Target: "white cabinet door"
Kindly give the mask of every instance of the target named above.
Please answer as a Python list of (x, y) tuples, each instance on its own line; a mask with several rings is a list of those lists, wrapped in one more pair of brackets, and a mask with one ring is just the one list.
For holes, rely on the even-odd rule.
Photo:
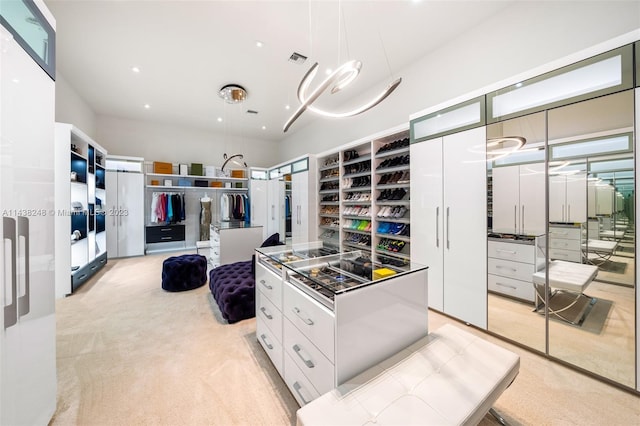
[(118, 173), (118, 198), (117, 202), (118, 208), (117, 215), (118, 227), (118, 257), (139, 256), (144, 254), (144, 193), (143, 189), (144, 181), (143, 175), (138, 173)]
[(443, 137), (444, 199), (444, 279), (444, 312), (486, 330), (487, 322), (487, 201), (485, 148), (486, 144), (486, 127), (478, 128)]
[(251, 223), (263, 227), (263, 239), (265, 239), (271, 234), (268, 234), (268, 213), (269, 209), (268, 200), (268, 180), (262, 180), (252, 179), (249, 186), (250, 211)]
[(309, 234), (309, 172), (305, 171), (292, 174), (292, 179), (291, 183), (292, 187), (292, 221), (291, 225), (292, 229), (292, 243), (301, 243), (310, 241)]
[(268, 232), (268, 236), (279, 232), (281, 241), (285, 241), (285, 210), (284, 206), (285, 200), (285, 194), (284, 181), (277, 179), (271, 179), (268, 184)]
[(544, 163), (533, 163), (519, 166), (519, 220), (520, 222), (519, 233), (529, 235), (540, 235), (545, 233), (546, 227), (546, 207), (544, 202), (545, 198), (545, 167)]
[(428, 301), (429, 307), (444, 312), (443, 241), (444, 220), (443, 201), (442, 137), (410, 145), (410, 152), (411, 160), (410, 165), (411, 184), (412, 192), (410, 209), (411, 215), (411, 259), (417, 263), (427, 265), (429, 269)]
[(107, 171), (105, 180), (106, 194), (106, 200), (104, 206), (106, 216), (105, 219), (105, 228), (107, 235), (106, 237), (107, 253), (108, 258), (117, 257), (118, 249), (118, 219), (114, 213), (117, 209), (118, 191), (118, 172), (114, 171)]
[(519, 181), (519, 166), (508, 166), (506, 167), (494, 167), (492, 173), (493, 197), (493, 216), (492, 229), (494, 232), (507, 233), (518, 233)]
[(566, 212), (567, 208), (566, 197), (566, 176), (562, 175), (551, 175), (549, 178), (549, 222), (566, 222), (567, 220)]
[(566, 175), (566, 192), (567, 214), (567, 222), (572, 222), (583, 223), (587, 221), (587, 177), (585, 172), (573, 175)]

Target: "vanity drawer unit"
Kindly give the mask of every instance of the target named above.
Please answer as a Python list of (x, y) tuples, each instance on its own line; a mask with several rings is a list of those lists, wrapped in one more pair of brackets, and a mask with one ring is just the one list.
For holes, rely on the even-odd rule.
[(532, 237), (528, 240), (507, 240), (503, 239), (497, 240), (490, 239), (488, 243), (488, 291), (533, 303), (535, 299), (535, 289), (533, 285), (532, 276), (543, 264), (537, 257), (536, 249), (541, 239)]
[(553, 225), (549, 227), (549, 256), (551, 260), (562, 260), (579, 263), (583, 262), (581, 248), (583, 240), (582, 226), (578, 225)]
[(373, 271), (382, 266), (372, 263), (369, 269), (362, 268), (362, 252), (339, 253), (331, 246), (323, 246), (322, 242), (301, 244), (294, 249), (281, 246), (256, 249), (256, 312), (257, 338), (299, 404), (303, 405), (408, 346), (428, 333), (427, 284), (427, 267), (412, 263), (405, 269), (395, 269), (386, 265), (387, 271), (393, 272), (390, 276), (372, 281)]

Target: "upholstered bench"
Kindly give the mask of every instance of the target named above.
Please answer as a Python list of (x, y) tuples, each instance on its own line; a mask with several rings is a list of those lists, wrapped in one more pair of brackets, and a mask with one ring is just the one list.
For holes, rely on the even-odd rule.
[(520, 362), (518, 355), (452, 325), (447, 324), (397, 354), (355, 377), (337, 388), (321, 396), (297, 411), (297, 424), (301, 426), (322, 425), (406, 425), (410, 424), (433, 425), (475, 425), (490, 411), (497, 416), (491, 407), (518, 374)]
[(252, 266), (253, 262), (249, 260), (219, 266), (210, 271), (210, 276), (209, 285), (211, 292), (219, 307), (222, 315), (229, 323), (234, 323), (246, 319), (251, 318), (255, 316), (255, 281), (252, 271)]
[(203, 256), (190, 254), (185, 255), (170, 257), (163, 261), (162, 278), (162, 288), (167, 291), (176, 292), (190, 290), (201, 286), (205, 284), (207, 279), (206, 273), (207, 269), (207, 259)]

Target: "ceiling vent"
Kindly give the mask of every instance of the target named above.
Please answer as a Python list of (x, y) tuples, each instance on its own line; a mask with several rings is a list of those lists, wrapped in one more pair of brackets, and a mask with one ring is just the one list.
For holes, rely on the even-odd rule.
[(303, 55), (296, 52), (293, 52), (290, 57), (289, 60), (289, 61), (297, 64), (300, 65), (304, 63), (306, 61), (307, 57)]
[(258, 114), (258, 111), (252, 110), (250, 109), (245, 112), (248, 114)]

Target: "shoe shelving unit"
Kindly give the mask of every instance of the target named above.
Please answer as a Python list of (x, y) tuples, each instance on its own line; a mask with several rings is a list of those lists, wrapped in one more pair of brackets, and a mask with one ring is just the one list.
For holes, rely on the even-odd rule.
[(361, 250), (364, 256), (381, 263), (401, 267), (406, 266), (410, 259), (410, 180), (409, 133), (407, 129), (395, 133), (368, 141), (350, 145), (339, 151), (318, 156), (319, 202), (318, 238), (342, 251)]

